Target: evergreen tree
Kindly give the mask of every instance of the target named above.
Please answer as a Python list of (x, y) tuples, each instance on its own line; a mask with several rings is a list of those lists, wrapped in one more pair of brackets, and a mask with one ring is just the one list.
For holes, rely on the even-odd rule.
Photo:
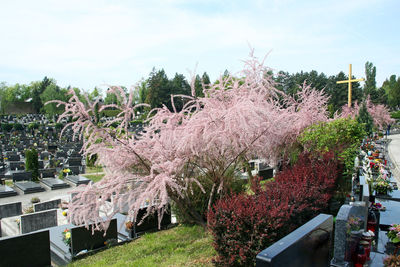
[(376, 67), (372, 65), (374, 64), (372, 63), (367, 61), (365, 65), (365, 72), (366, 78), (364, 88), (364, 94), (365, 98), (369, 95), (372, 102), (377, 103), (378, 101), (378, 92), (376, 86)]
[(40, 85), (37, 89), (37, 87), (33, 89), (32, 94), (32, 101), (35, 112), (38, 113), (40, 112), (43, 106), (43, 103), (40, 97), (41, 95), (50, 84), (54, 82), (52, 80), (47, 78), (47, 76), (46, 75), (40, 84)]
[(32, 150), (26, 150), (25, 153), (25, 165), (26, 171), (31, 171), (32, 173), (32, 180), (34, 181), (38, 181), (39, 179), (39, 175), (38, 168), (39, 170), (38, 157), (38, 153), (36, 149), (34, 148), (30, 149)]
[[(170, 101), (171, 90), (169, 81), (167, 76), (164, 70), (156, 71), (153, 67), (153, 71), (150, 74), (148, 81), (148, 93), (146, 98), (146, 102), (152, 107), (150, 108), (162, 107), (163, 104), (167, 105), (168, 108), (171, 108)], [(168, 105), (169, 102), (169, 107)]]
[(372, 134), (373, 124), (373, 120), (367, 109), (367, 107), (365, 103), (363, 103), (358, 114), (357, 119), (358, 122), (363, 124), (365, 128), (367, 135), (371, 135)]

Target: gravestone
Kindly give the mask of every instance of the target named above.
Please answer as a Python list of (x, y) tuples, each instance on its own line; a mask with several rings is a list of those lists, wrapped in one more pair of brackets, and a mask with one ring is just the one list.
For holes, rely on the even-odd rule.
[(60, 204), (61, 204), (61, 199), (57, 199), (53, 200), (42, 202), (37, 203), (33, 204), (34, 212), (44, 211), (45, 210), (58, 209)]
[(48, 160), (50, 155), (49, 152), (45, 151), (44, 151), (40, 153), (40, 159), (42, 160), (46, 160), (47, 159)]
[(20, 221), (21, 232), (22, 234), (31, 232), (50, 227), (57, 226), (57, 211), (58, 210), (54, 209), (52, 210), (48, 210), (22, 215)]
[(263, 267), (294, 266), (302, 267), (304, 266), (311, 267), (329, 266), (330, 256), (329, 252), (332, 241), (333, 219), (331, 215), (321, 214), (316, 217), (272, 245), (258, 254), (256, 258), (256, 267)]
[(20, 161), (21, 159), (20, 160), (20, 155), (15, 154), (14, 156), (14, 154), (9, 156), (8, 155), (7, 160), (11, 162)]
[(65, 181), (66, 180), (70, 182), (76, 186), (83, 184), (90, 184), (88, 183), (92, 181), (91, 180), (85, 177), (78, 175), (70, 175), (66, 177), (65, 176)]
[(28, 171), (22, 171), (20, 172), (13, 172), (11, 176), (14, 183), (20, 181), (30, 181), (32, 178), (32, 172)]
[(0, 206), (0, 219), (4, 218), (9, 217), (17, 216), (22, 214), (22, 203), (20, 202), (16, 202), (12, 203), (2, 204)]
[(367, 218), (366, 216), (369, 209), (365, 206), (359, 206), (343, 205), (340, 209), (336, 218), (335, 226), (334, 245), (334, 256), (331, 262), (331, 266), (337, 266), (335, 267), (344, 266), (349, 266), (349, 260), (350, 250), (354, 249), (351, 245), (352, 243), (350, 242), (349, 223), (348, 223), (350, 219), (359, 219), (360, 223), (359, 230), (366, 230)]
[(106, 232), (102, 231), (96, 231), (92, 232), (93, 225), (90, 225), (88, 230), (85, 226), (75, 227), (71, 229), (71, 249), (73, 256), (83, 250), (88, 250), (88, 251), (100, 248), (105, 246), (105, 241), (112, 239), (118, 240), (117, 219), (112, 219)]
[(70, 187), (70, 185), (61, 180), (57, 178), (43, 178), (41, 181), (41, 182), (52, 190), (54, 190), (66, 188)]
[(73, 175), (79, 175), (81, 172), (81, 166), (68, 166), (68, 168), (69, 168), (71, 172), (69, 172)]
[(73, 157), (69, 158), (68, 158), (67, 162), (68, 166), (82, 166), (82, 159), (81, 157), (77, 157), (71, 158)]
[(56, 153), (56, 157), (57, 159), (62, 158), (66, 158), (67, 157), (67, 153), (63, 151), (57, 151)]
[(11, 237), (7, 237), (0, 239), (0, 249), (1, 253), (0, 262), (0, 266), (9, 266), (34, 267), (51, 266), (50, 247), (50, 242), (49, 231), (47, 230)]
[(57, 173), (56, 168), (51, 168), (47, 169), (39, 169), (39, 176), (42, 178), (54, 178), (56, 174)]
[(0, 198), (8, 197), (13, 196), (15, 196), (19, 194), (12, 188), (6, 185), (0, 185)]
[(25, 163), (21, 161), (17, 161), (13, 162), (9, 162), (9, 166), (10, 170), (24, 170), (25, 168)]

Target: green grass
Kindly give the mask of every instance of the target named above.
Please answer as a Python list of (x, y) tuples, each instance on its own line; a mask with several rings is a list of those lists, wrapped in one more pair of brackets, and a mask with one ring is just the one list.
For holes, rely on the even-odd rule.
[(85, 172), (87, 173), (85, 174), (90, 173), (94, 173), (103, 172), (103, 171), (102, 167), (98, 166), (98, 167), (96, 166), (94, 167), (86, 167)]
[(94, 255), (89, 256), (83, 259), (76, 261), (69, 265), (78, 267), (87, 266), (166, 266), (213, 266), (211, 260), (217, 254), (212, 246), (212, 239), (210, 234), (206, 232), (201, 226), (195, 226), (181, 225), (171, 229), (163, 231), (145, 234), (140, 238), (127, 244), (107, 249)]
[(81, 175), (93, 181), (94, 183), (99, 181), (103, 178), (105, 174), (83, 174)]

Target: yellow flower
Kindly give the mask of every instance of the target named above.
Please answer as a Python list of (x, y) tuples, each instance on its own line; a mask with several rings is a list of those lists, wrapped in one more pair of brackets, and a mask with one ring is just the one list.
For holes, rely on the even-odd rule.
[(69, 232), (68, 231), (65, 235), (66, 240), (67, 239), (71, 238), (71, 233)]

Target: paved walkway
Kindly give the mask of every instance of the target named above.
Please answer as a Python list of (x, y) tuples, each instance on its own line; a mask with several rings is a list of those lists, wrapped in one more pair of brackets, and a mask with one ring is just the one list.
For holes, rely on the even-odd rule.
[(392, 164), (391, 169), (396, 179), (398, 184), (400, 185), (400, 134), (396, 134), (392, 135), (389, 135), (387, 138), (391, 140), (388, 145), (388, 154)]
[(31, 200), (34, 196), (39, 198), (41, 202), (49, 200), (57, 199), (61, 198), (63, 200), (69, 201), (69, 196), (71, 191), (75, 190), (76, 188), (74, 185), (69, 188), (55, 190), (51, 190), (47, 188), (46, 187), (46, 191), (38, 193), (26, 194), (21, 193), (18, 195), (11, 197), (0, 198), (0, 204), (10, 203), (15, 202), (22, 202), (22, 206), (23, 208), (33, 205), (31, 204)]

